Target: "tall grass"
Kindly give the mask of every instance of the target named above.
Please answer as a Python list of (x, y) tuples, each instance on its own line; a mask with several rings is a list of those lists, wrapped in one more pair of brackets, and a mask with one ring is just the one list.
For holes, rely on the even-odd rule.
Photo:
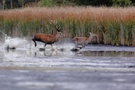
[(78, 36), (88, 36), (90, 31), (98, 34), (98, 39), (97, 43), (109, 44), (116, 45), (122, 45), (135, 46), (135, 7), (122, 8), (114, 7), (109, 7), (111, 8), (105, 7), (61, 7), (45, 8), (37, 7), (35, 8), (27, 8), (10, 10), (0, 11), (0, 30), (2, 30), (6, 33), (10, 35), (17, 36), (31, 36), (34, 34), (39, 32), (44, 33), (53, 33), (54, 31), (54, 27), (50, 24), (50, 20), (56, 20), (57, 22), (57, 27), (63, 30), (66, 34), (66, 35), (71, 37)]

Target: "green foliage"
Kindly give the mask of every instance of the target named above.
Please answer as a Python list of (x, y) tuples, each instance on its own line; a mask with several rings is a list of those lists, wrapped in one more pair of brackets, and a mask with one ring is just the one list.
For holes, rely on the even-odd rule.
[(86, 5), (99, 6), (111, 6), (112, 4), (112, 0), (74, 0), (74, 4), (75, 3), (79, 5)]
[(53, 0), (41, 0), (40, 2), (41, 6), (54, 6), (54, 4)]
[(70, 5), (85, 5), (88, 6), (86, 5), (97, 6), (123, 6), (121, 7), (129, 6), (133, 5), (132, 0), (41, 0), (41, 5), (44, 6), (57, 6), (68, 5), (72, 4)]
[(18, 4), (23, 7), (25, 3), (25, 0), (18, 0)]
[(132, 1), (130, 0), (113, 0), (113, 6), (120, 6), (124, 7), (127, 6), (131, 6), (132, 5)]
[(74, 0), (41, 0), (40, 3), (41, 6), (62, 6), (75, 5), (74, 2), (75, 4)]
[[(5, 9), (9, 9), (14, 8), (23, 7), (28, 4), (32, 2), (36, 2), (38, 5), (43, 6), (50, 6), (48, 7), (53, 6), (73, 6), (77, 5), (86, 6), (92, 5), (90, 6), (121, 6), (123, 7), (128, 6), (135, 5), (135, 0), (3, 0), (6, 2), (3, 4), (1, 4), (1, 8), (0, 6), (1, 10), (2, 8)], [(3, 3), (2, 0), (0, 2), (0, 3)], [(40, 4), (37, 3), (40, 2)]]
[(86, 5), (99, 6), (111, 6), (112, 4), (112, 0), (41, 0), (41, 5), (44, 6), (52, 6), (57, 5), (55, 6), (69, 5)]

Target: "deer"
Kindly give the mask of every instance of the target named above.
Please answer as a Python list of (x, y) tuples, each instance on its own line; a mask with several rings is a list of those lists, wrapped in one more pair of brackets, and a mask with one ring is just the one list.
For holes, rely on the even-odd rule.
[(36, 48), (37, 44), (36, 41), (44, 43), (44, 50), (47, 44), (51, 45), (52, 48), (53, 46), (53, 44), (58, 41), (60, 37), (64, 36), (64, 35), (61, 31), (61, 30), (56, 27), (56, 22), (52, 21), (51, 20), (51, 24), (55, 27), (55, 33), (53, 34), (48, 34), (38, 33), (34, 35), (33, 39), (32, 39), (35, 45)]
[(84, 37), (86, 36), (82, 37), (75, 37), (71, 40), (74, 42), (75, 42), (75, 46), (77, 49), (79, 45), (83, 45), (82, 46), (81, 48), (85, 47), (88, 43), (92, 41), (93, 37), (95, 37), (96, 36), (97, 38), (97, 34), (90, 32), (89, 33), (89, 37)]

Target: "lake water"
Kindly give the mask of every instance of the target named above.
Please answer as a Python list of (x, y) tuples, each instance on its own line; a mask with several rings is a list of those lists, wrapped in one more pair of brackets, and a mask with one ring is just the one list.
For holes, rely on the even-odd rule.
[(20, 44), (15, 46), (18, 47), (14, 50), (10, 50), (5, 49), (5, 45), (13, 45), (13, 41), (8, 41), (8, 43), (4, 42), (1, 42), (0, 47), (0, 86), (1, 90), (135, 90), (135, 47), (116, 46), (102, 45), (89, 45), (82, 49), (76, 52), (72, 52), (71, 49), (75, 47), (72, 43), (64, 42), (63, 44), (59, 43), (53, 45), (53, 51), (50, 46), (47, 46), (45, 51), (40, 49), (45, 45), (41, 43), (38, 43), (38, 47), (34, 47), (33, 42), (29, 41), (29, 40), (25, 42), (21, 41), (21, 39), (14, 40), (18, 42), (19, 42), (19, 40), (24, 43), (18, 43)]

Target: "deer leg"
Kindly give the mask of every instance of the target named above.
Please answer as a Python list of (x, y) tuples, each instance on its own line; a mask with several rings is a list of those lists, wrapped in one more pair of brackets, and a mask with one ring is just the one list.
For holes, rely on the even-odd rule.
[(82, 43), (81, 46), (84, 47), (84, 43)]
[(76, 49), (78, 46), (78, 42), (76, 40), (75, 45)]
[(45, 43), (44, 48), (44, 50), (47, 44)]
[(32, 39), (35, 45), (36, 48), (37, 45), (35, 39), (34, 38)]
[(52, 51), (54, 49), (52, 43), (51, 45)]
[(85, 47), (85, 43), (84, 44), (83, 42), (82, 47)]

